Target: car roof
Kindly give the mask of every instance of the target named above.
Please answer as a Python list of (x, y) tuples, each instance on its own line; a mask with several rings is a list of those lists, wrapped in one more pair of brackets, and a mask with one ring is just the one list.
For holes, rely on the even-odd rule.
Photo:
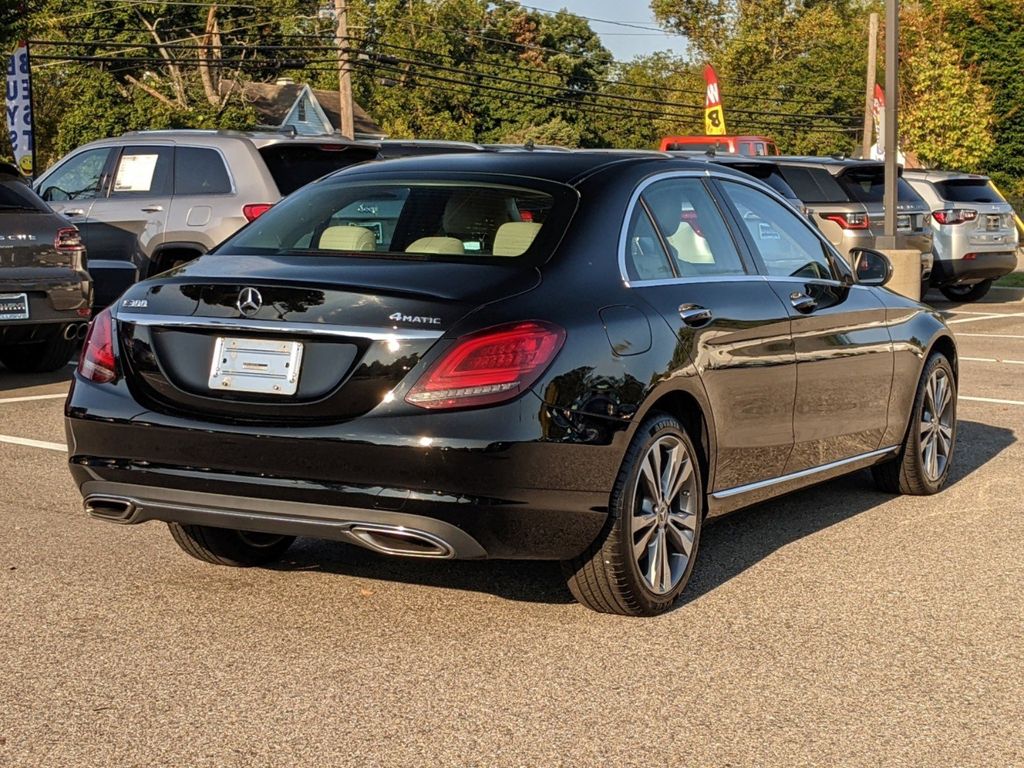
[[(678, 158), (666, 153), (643, 150), (580, 150), (569, 152), (533, 152), (524, 150), (515, 152), (493, 152), (416, 156), (358, 165), (337, 172), (331, 176), (369, 173), (373, 174), (388, 172), (489, 174), (537, 178), (570, 185), (575, 184), (603, 169), (616, 165), (632, 167), (646, 163), (651, 165), (651, 171), (659, 170), (658, 165), (664, 164), (664, 170), (684, 170), (707, 171), (710, 164), (698, 160)], [(723, 168), (742, 177), (746, 175)]]
[(906, 179), (913, 180), (923, 180), (940, 182), (954, 180), (972, 180), (986, 183), (990, 180), (988, 176), (957, 171), (951, 171), (924, 169), (905, 169), (903, 174)]
[(375, 148), (380, 145), (376, 142), (348, 140), (340, 135), (304, 135), (289, 131), (247, 131), (225, 130), (183, 129), (131, 131), (118, 136), (102, 139), (92, 142), (87, 146), (101, 146), (120, 145), (127, 142), (144, 143), (154, 143), (183, 141), (198, 142), (212, 146), (241, 141), (249, 142), (259, 147), (272, 144), (293, 142), (300, 144), (339, 144)]

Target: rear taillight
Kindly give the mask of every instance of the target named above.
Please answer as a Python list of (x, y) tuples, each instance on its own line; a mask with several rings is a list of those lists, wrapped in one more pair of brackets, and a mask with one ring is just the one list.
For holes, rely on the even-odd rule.
[(870, 225), (870, 219), (867, 213), (832, 213), (828, 214), (822, 214), (822, 218), (835, 223), (843, 229), (858, 230), (868, 229)]
[(98, 383), (107, 383), (112, 381), (117, 377), (116, 362), (113, 346), (113, 322), (109, 309), (104, 309), (92, 321), (86, 336), (78, 368), (80, 375), (89, 380)]
[(274, 205), (269, 203), (260, 203), (256, 204), (250, 204), (244, 205), (242, 211), (244, 216), (249, 222), (253, 221), (270, 209)]
[(960, 224), (976, 220), (978, 215), (978, 211), (971, 209), (941, 209), (933, 212), (932, 215), (936, 222), (940, 224)]
[(73, 252), (83, 250), (83, 242), (79, 230), (75, 227), (63, 227), (57, 230), (54, 242), (55, 249), (59, 252)]
[(512, 399), (531, 387), (557, 354), (565, 339), (565, 331), (550, 323), (529, 321), (498, 326), (459, 338), (448, 351), (427, 370), (406, 396), (406, 401), (415, 406), (431, 409), (445, 409), (492, 404)]

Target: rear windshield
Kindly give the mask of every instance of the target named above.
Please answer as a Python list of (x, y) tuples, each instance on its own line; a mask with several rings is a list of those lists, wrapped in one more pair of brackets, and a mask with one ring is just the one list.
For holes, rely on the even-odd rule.
[(1006, 200), (989, 184), (987, 179), (964, 179), (935, 183), (936, 188), (943, 199), (954, 202), (975, 203), (1000, 203)]
[(730, 167), (759, 179), (786, 198), (791, 200), (798, 197), (788, 183), (784, 180), (778, 167), (767, 163), (723, 163), (726, 167)]
[[(852, 169), (837, 177), (839, 183), (848, 193), (851, 199), (863, 203), (882, 203), (884, 199), (884, 171), (880, 169), (868, 169), (862, 170)], [(902, 177), (897, 180), (897, 194), (899, 202), (916, 203), (923, 203), (922, 199)]]
[(271, 174), (282, 196), (287, 195), (301, 187), (327, 174), (356, 163), (376, 158), (377, 152), (376, 147), (340, 144), (299, 144), (290, 142), (274, 144), (262, 147), (259, 151)]
[(0, 176), (0, 210), (28, 210), (45, 212), (49, 210), (43, 201), (33, 192), (29, 186), (20, 180), (9, 177)]
[(829, 172), (823, 169), (792, 166), (779, 166), (780, 172), (797, 197), (805, 203), (842, 203), (850, 201), (848, 195)]
[(431, 182), (386, 181), (338, 183), (331, 181), (307, 188), (274, 207), (218, 249), (222, 253), (292, 253), (306, 255), (380, 255), (421, 260), (502, 261), (543, 251), (545, 242), (563, 231), (567, 214), (552, 195), (539, 190), (493, 184), (445, 181)]

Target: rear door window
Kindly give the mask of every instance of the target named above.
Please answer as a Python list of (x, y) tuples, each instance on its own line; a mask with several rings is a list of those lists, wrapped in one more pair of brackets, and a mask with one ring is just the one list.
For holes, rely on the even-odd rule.
[(381, 182), (371, 183), (323, 183), (275, 206), (224, 245), (223, 252), (240, 252), (381, 254), (424, 260), (506, 260), (535, 255), (543, 257), (560, 237), (574, 206), (545, 191), (494, 184), (449, 182)]
[(1000, 203), (1005, 201), (1001, 194), (991, 187), (987, 179), (958, 179), (942, 182), (936, 182), (935, 186), (942, 198), (951, 202), (974, 203)]
[(9, 210), (21, 210), (48, 211), (47, 207), (25, 182), (20, 180), (0, 175), (0, 211)]
[(222, 156), (216, 150), (207, 148), (178, 146), (175, 150), (174, 159), (174, 194), (178, 196), (189, 195), (227, 194), (232, 192), (232, 184)]
[(685, 177), (668, 179), (653, 183), (642, 192), (641, 199), (648, 210), (669, 253), (669, 262), (680, 277), (711, 275), (740, 275), (746, 272), (741, 258), (722, 215), (700, 178)]
[(281, 142), (262, 147), (259, 151), (281, 195), (287, 195), (305, 185), (328, 174), (354, 164), (375, 158), (378, 151), (376, 147), (356, 145), (338, 144)]
[(110, 189), (110, 197), (146, 197), (167, 196), (171, 194), (173, 155), (173, 147), (141, 145), (143, 146), (127, 146), (123, 148), (117, 162)]

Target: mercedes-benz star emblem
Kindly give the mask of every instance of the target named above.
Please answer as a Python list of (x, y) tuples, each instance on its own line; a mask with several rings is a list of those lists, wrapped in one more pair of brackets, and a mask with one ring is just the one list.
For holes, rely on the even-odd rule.
[(263, 301), (260, 293), (256, 288), (248, 287), (241, 290), (236, 302), (236, 306), (241, 314), (245, 316), (250, 317), (256, 314), (262, 306)]

